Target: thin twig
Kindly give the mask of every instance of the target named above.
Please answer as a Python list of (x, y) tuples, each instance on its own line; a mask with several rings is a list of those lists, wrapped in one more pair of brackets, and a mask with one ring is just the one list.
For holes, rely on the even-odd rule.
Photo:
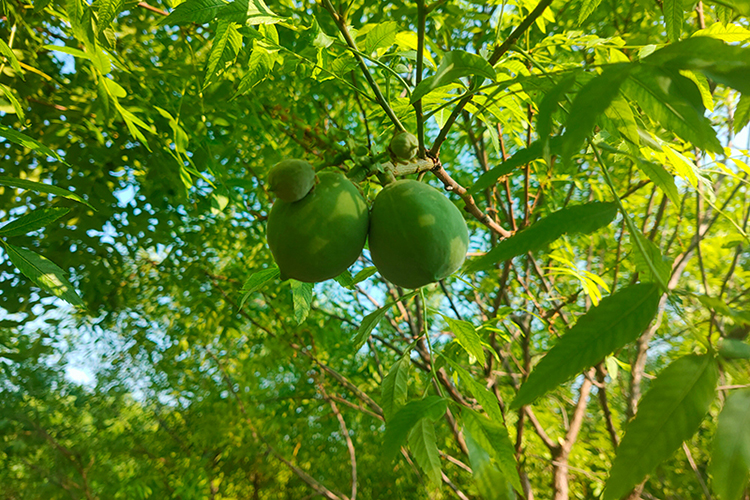
[(138, 2), (137, 6), (158, 14), (163, 15), (161, 16), (166, 16), (170, 15), (167, 12), (152, 6), (145, 2)]
[(234, 397), (242, 414), (254, 437), (262, 442), (266, 446), (267, 450), (283, 463), (314, 490), (321, 495), (330, 500), (346, 500), (347, 497), (333, 492), (281, 455), (258, 430), (253, 423), (248, 414), (244, 404), (235, 390), (234, 384), (225, 369), (218, 357), (211, 351), (207, 349), (205, 350), (216, 363), (229, 390)]
[(343, 37), (350, 49), (353, 55), (370, 86), (378, 102), (393, 123), (397, 130), (401, 131), (406, 130), (398, 118), (384, 96), (377, 83), (372, 76), (364, 60), (359, 53), (356, 44), (351, 35), (346, 25), (346, 21), (335, 9), (330, 0), (322, 0), (323, 7), (329, 12)]
[(690, 465), (693, 470), (704, 493), (704, 498), (707, 500), (711, 500), (712, 498), (711, 494), (703, 478), (698, 469), (691, 452), (689, 448), (685, 442), (682, 443), (682, 448), (687, 458)]
[[(552, 0), (541, 0), (534, 10), (529, 13), (529, 14), (504, 42), (494, 50), (488, 62), (494, 66), (499, 60), (544, 11), (552, 2)], [(456, 106), (440, 131), (430, 151), (433, 156), (437, 157), (439, 153), (441, 145), (445, 140), (449, 131), (463, 109), (474, 98), (474, 92), (481, 83), (482, 77), (478, 77), (481, 78), (474, 81), (464, 97), (459, 102)]]
[(498, 234), (503, 238), (508, 238), (513, 234), (501, 226), (493, 219), (479, 208), (473, 198), (464, 187), (457, 183), (447, 172), (439, 162), (433, 171), (438, 178), (445, 186), (447, 190), (455, 193), (461, 197), (465, 205), (465, 210), (490, 229)]
[(326, 391), (322, 383), (318, 383), (318, 387), (325, 400), (328, 402), (338, 421), (343, 435), (345, 439), (347, 447), (349, 451), (351, 467), (351, 500), (356, 500), (357, 490), (357, 467), (355, 449), (350, 435), (344, 419), (336, 404)]

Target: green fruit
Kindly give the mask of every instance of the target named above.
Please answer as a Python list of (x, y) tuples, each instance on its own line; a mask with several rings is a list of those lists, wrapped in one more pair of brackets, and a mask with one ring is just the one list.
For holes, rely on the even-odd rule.
[(416, 156), (418, 149), (418, 140), (416, 136), (406, 131), (402, 131), (394, 135), (390, 143), (389, 148), (390, 152), (399, 160), (407, 161), (410, 160)]
[(468, 246), (468, 229), (461, 213), (442, 193), (426, 184), (413, 180), (400, 180), (384, 188), (375, 199), (370, 216), (369, 248), (373, 262), (383, 277), (401, 287), (413, 289), (444, 278), (458, 270), (464, 261)]
[(276, 164), (270, 171), (268, 175), (268, 182), (269, 190), (273, 192), (279, 199), (290, 203), (300, 200), (306, 196), (315, 185), (315, 170), (309, 163), (303, 160), (293, 159), (286, 159)]
[(319, 174), (319, 182), (311, 192), (301, 200), (293, 203), (278, 200), (271, 209), (267, 225), (267, 240), (274, 258), (280, 269), (282, 279), (292, 278), (303, 282), (319, 282), (338, 276), (357, 260), (364, 246), (367, 235), (369, 218), (366, 203), (353, 183), (340, 173), (326, 172)]

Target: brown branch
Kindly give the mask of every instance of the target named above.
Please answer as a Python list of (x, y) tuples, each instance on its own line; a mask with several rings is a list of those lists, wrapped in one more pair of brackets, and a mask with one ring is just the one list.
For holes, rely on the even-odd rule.
[(472, 215), (483, 224), (503, 238), (507, 238), (513, 235), (511, 232), (506, 230), (488, 215), (479, 208), (473, 198), (464, 187), (463, 187), (450, 176), (439, 162), (436, 167), (432, 170), (438, 178), (445, 186), (448, 191), (453, 192), (460, 196), (464, 202), (466, 211)]
[(206, 351), (209, 355), (216, 363), (229, 390), (234, 397), (243, 416), (246, 423), (249, 427), (254, 438), (260, 440), (271, 454), (285, 465), (320, 495), (330, 500), (347, 500), (346, 496), (334, 493), (312, 477), (281, 455), (258, 430), (250, 419), (243, 402), (235, 390), (234, 385), (220, 360), (213, 352), (206, 348)]
[(711, 494), (703, 478), (698, 469), (691, 452), (689, 448), (685, 442), (682, 443), (682, 448), (692, 469), (693, 470), (702, 489), (704, 493), (704, 498), (707, 500), (711, 500), (712, 498)]
[[(552, 0), (541, 0), (538, 4), (502, 44), (495, 49), (489, 59), (489, 63), (494, 66), (499, 60), (544, 11), (552, 2)], [(440, 131), (430, 151), (432, 156), (438, 157), (441, 145), (446, 138), (449, 131), (464, 108), (473, 98), (474, 92), (481, 83), (484, 78), (474, 80), (469, 90), (456, 106)]]
[(326, 391), (322, 383), (318, 383), (318, 387), (325, 400), (328, 402), (338, 421), (349, 451), (351, 468), (351, 500), (356, 500), (357, 490), (357, 467), (355, 449), (344, 419), (336, 404)]
[(152, 6), (145, 2), (138, 2), (137, 6), (158, 14), (162, 15), (163, 16), (167, 16), (170, 15), (166, 12), (162, 10)]
[(577, 439), (586, 411), (587, 404), (592, 384), (590, 376), (594, 374), (591, 370), (584, 378), (579, 393), (578, 402), (565, 439), (559, 448), (557, 454), (553, 454), (553, 464), (554, 469), (553, 476), (553, 500), (564, 500), (568, 499), (569, 485), (568, 468), (569, 470), (568, 460), (573, 446)]
[(444, 482), (450, 487), (460, 500), (471, 500), (461, 491), (457, 487), (443, 471), (441, 471), (441, 476)]
[(596, 376), (599, 383), (598, 388), (598, 395), (601, 407), (604, 415), (608, 433), (615, 449), (619, 446), (619, 438), (613, 422), (612, 415), (609, 406), (606, 391), (605, 375), (602, 363), (597, 366)]

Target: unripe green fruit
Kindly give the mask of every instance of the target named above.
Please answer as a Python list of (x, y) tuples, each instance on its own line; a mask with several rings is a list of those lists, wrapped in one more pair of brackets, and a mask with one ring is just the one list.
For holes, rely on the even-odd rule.
[(375, 199), (370, 218), (369, 247), (372, 259), (381, 275), (392, 283), (405, 288), (413, 289), (444, 278), (458, 270), (464, 261), (468, 247), (468, 229), (460, 211), (439, 191), (424, 183), (413, 180), (400, 180), (384, 188)]
[(390, 143), (389, 148), (390, 152), (399, 160), (408, 161), (415, 157), (418, 151), (419, 142), (416, 136), (406, 131), (402, 131), (394, 135)]
[(303, 160), (293, 159), (286, 159), (276, 164), (270, 171), (268, 175), (268, 182), (269, 190), (273, 192), (279, 199), (291, 203), (302, 199), (308, 194), (315, 184), (315, 170), (309, 163)]
[(318, 175), (320, 181), (311, 192), (301, 200), (293, 203), (278, 200), (269, 213), (267, 225), (267, 240), (271, 251), (280, 270), (282, 279), (292, 278), (303, 282), (319, 282), (338, 276), (357, 260), (364, 246), (368, 230), (369, 217), (366, 203), (354, 184), (340, 173), (325, 172)]

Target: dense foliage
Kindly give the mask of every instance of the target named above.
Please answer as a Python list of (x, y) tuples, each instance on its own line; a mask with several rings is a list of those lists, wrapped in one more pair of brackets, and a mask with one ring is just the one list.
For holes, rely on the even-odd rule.
[[(3, 498), (176, 499), (605, 498), (747, 498), (750, 469), (750, 259), (749, 244), (750, 2), (551, 0), (436, 1), (165, 0), (0, 0), (0, 481)], [(287, 157), (348, 175), (371, 205), (382, 186), (404, 177), (429, 182), (460, 208), (469, 228), (469, 259), (459, 272), (413, 292), (394, 286), (377, 274), (366, 249), (354, 266), (336, 278), (316, 285), (281, 279), (266, 242), (266, 221), (274, 198), (266, 180), (271, 167)], [(405, 130), (417, 136), (416, 158), (412, 138), (397, 152), (388, 145)]]

